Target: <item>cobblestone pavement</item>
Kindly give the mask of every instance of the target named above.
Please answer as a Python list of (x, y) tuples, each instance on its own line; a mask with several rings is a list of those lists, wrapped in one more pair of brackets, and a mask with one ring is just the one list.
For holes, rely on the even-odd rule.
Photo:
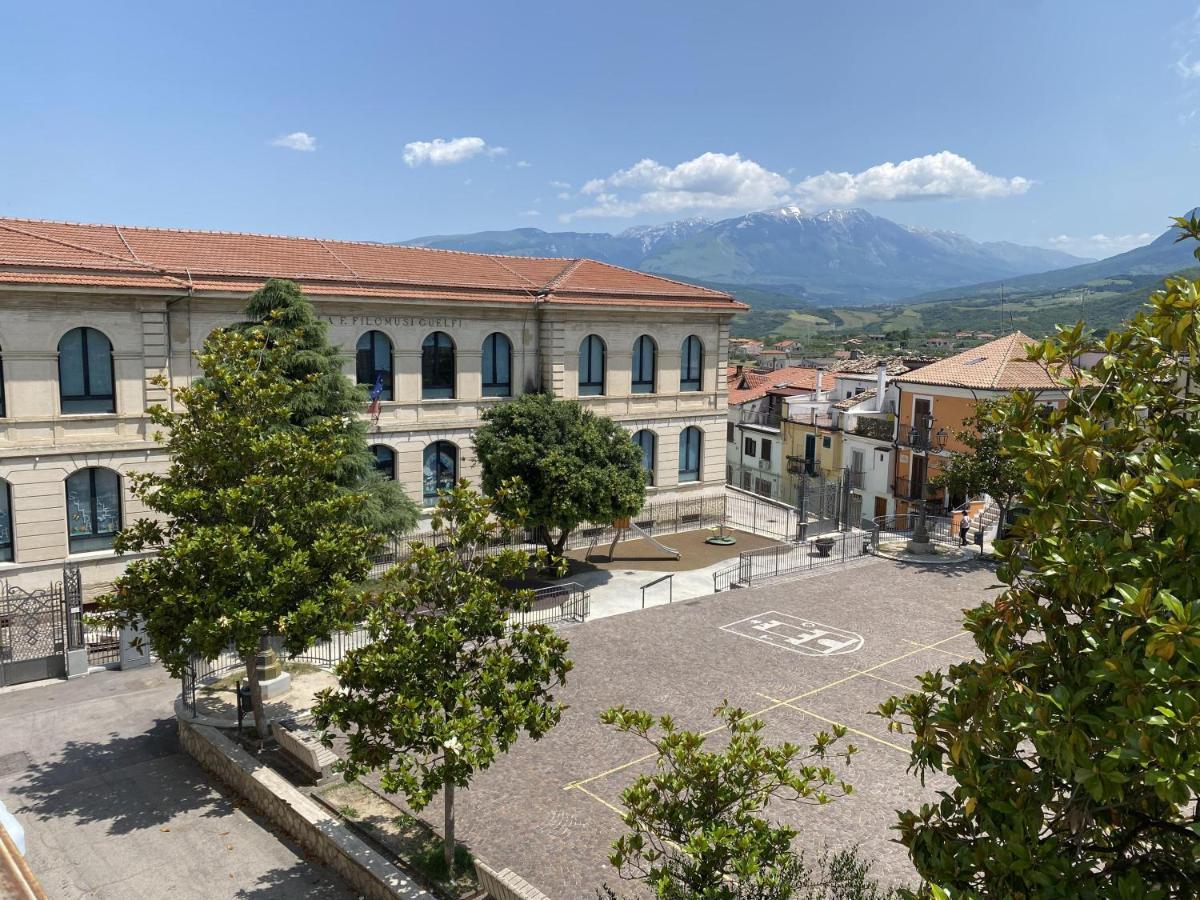
[[(556, 900), (589, 899), (604, 881), (628, 893), (607, 862), (608, 848), (623, 829), (618, 817), (620, 791), (646, 767), (644, 744), (598, 724), (599, 712), (617, 703), (673, 715), (682, 727), (707, 731), (716, 723), (710, 713), (724, 699), (762, 716), (769, 739), (807, 745), (810, 735), (836, 721), (854, 729), (847, 737), (861, 748), (845, 774), (856, 794), (826, 807), (779, 806), (774, 812), (801, 830), (800, 842), (807, 847), (859, 845), (881, 878), (896, 883), (916, 880), (903, 849), (891, 841), (895, 810), (932, 798), (936, 783), (923, 788), (907, 771), (907, 740), (888, 732), (884, 721), (870, 713), (888, 696), (915, 685), (912, 678), (928, 669), (944, 669), (975, 649), (961, 627), (961, 610), (996, 595), (993, 571), (979, 563), (924, 568), (885, 560), (603, 619), (568, 629), (575, 667), (560, 698), (570, 705), (560, 725), (540, 742), (523, 741), (457, 797), (459, 837), (494, 868), (510, 867)], [(435, 828), (440, 828), (441, 806), (437, 799), (422, 815)]]
[(52, 900), (71, 898), (162, 898), (208, 900), (224, 898), (348, 900), (354, 896), (334, 873), (305, 859), (301, 850), (208, 779), (196, 763), (180, 751), (172, 705), (180, 686), (157, 666), (126, 672), (96, 672), (81, 679), (0, 691), (0, 797), (26, 829), (28, 862)]

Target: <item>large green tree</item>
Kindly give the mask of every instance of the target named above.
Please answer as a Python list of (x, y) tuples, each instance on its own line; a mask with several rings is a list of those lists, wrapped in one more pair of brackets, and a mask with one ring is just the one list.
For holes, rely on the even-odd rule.
[(407, 560), (391, 572), (370, 598), (367, 625), (372, 643), (350, 652), (336, 667), (339, 687), (321, 693), (313, 711), (329, 745), (334, 738), (331, 729), (347, 735), (347, 752), (338, 766), (348, 780), (376, 771), (386, 792), (401, 792), (414, 809), (424, 809), (440, 789), (445, 797), (445, 867), (452, 875), (454, 840), (454, 792), (513, 745), (522, 732), (537, 740), (558, 723), (564, 707), (553, 696), (571, 668), (567, 642), (546, 625), (522, 624), (518, 614), (529, 607), (531, 592), (504, 587), (525, 574), (532, 562), (546, 563), (545, 555), (510, 549), (488, 554), (485, 548), (520, 524), (493, 514), (510, 501), (513, 485), (501, 485), (486, 499), (461, 484), (443, 494), (431, 522), (442, 538), (437, 547), (415, 543)]
[(141, 621), (158, 656), (173, 676), (182, 677), (194, 655), (211, 661), (232, 644), (245, 662), (258, 733), (265, 737), (267, 728), (256, 672), (255, 654), (277, 636), (289, 652), (299, 652), (344, 623), (357, 586), (366, 576), (378, 537), (359, 520), (363, 495), (339, 484), (343, 458), (361, 450), (361, 433), (348, 417), (313, 415), (302, 425), (295, 424), (292, 410), (307, 386), (288, 369), (300, 342), (293, 334), (276, 331), (269, 340), (263, 329), (241, 332), (218, 330), (208, 338), (198, 358), (204, 377), (174, 392), (178, 413), (156, 405), (149, 412), (170, 462), (166, 471), (133, 475), (133, 492), (158, 517), (133, 521), (114, 541), (118, 553), (155, 553), (131, 563), (102, 604), (125, 623)]
[[(1003, 594), (967, 613), (966, 628), (975, 637), (976, 659), (921, 677), (921, 691), (888, 701), (880, 711), (912, 737), (912, 766), (919, 773), (944, 772), (953, 782), (938, 802), (900, 815), (900, 834), (921, 876), (956, 893), (1003, 898), (1193, 897), (1200, 880), (1200, 521), (1200, 282), (1172, 277), (1127, 327), (1097, 342), (1086, 337), (1081, 323), (1034, 347), (1030, 356), (1060, 374), (1067, 397), (1065, 409), (1047, 414), (1030, 395), (1016, 395), (989, 414), (1022, 474), (1020, 502), (1030, 510), (998, 546)], [(1101, 357), (1089, 373), (1074, 363), (1091, 350)], [(1200, 222), (1179, 220), (1186, 236), (1200, 237)]]
[(605, 524), (640, 511), (645, 498), (645, 479), (641, 450), (633, 443), (627, 430), (611, 419), (594, 414), (575, 401), (556, 399), (546, 394), (528, 394), (487, 411), (473, 441), (482, 467), (482, 490), (493, 494), (501, 484), (516, 478), (520, 485), (507, 496), (499, 508), (510, 514), (523, 510), (529, 524), (540, 528), (550, 554), (560, 557), (572, 530), (585, 521)]
[[(629, 830), (615, 842), (610, 860), (623, 878), (644, 882), (660, 900), (733, 900), (746, 897), (781, 898), (793, 896), (800, 881), (808, 881), (805, 865), (791, 847), (798, 831), (765, 818), (768, 804), (792, 802), (821, 805), (853, 791), (825, 762), (846, 730), (839, 726), (816, 735), (808, 752), (791, 743), (772, 746), (761, 736), (764, 722), (724, 703), (715, 712), (724, 729), (721, 749), (707, 747), (705, 735), (680, 729), (672, 718), (617, 706), (604, 712), (600, 720), (647, 743), (656, 759), (653, 772), (639, 776), (620, 796), (626, 811), (622, 819)], [(847, 762), (856, 749), (851, 743), (841, 754)]]
[(412, 530), (421, 512), (398, 482), (387, 477), (376, 469), (374, 456), (368, 447), (368, 425), (361, 417), (367, 406), (366, 390), (346, 377), (342, 369), (341, 350), (328, 341), (328, 324), (320, 318), (298, 284), (289, 280), (271, 279), (250, 296), (245, 309), (247, 321), (236, 326), (240, 331), (261, 330), (271, 338), (290, 336), (292, 349), (284, 365), (285, 374), (303, 386), (291, 399), (293, 423), (301, 427), (315, 419), (342, 416), (350, 419), (362, 440), (354, 451), (338, 459), (338, 482), (343, 488), (363, 495), (357, 509), (363, 524), (385, 535), (396, 535)]
[(942, 461), (940, 470), (930, 483), (936, 487), (945, 487), (951, 492), (968, 498), (986, 494), (996, 501), (999, 511), (999, 533), (1003, 534), (1008, 512), (1014, 499), (1022, 489), (1022, 466), (1006, 451), (1003, 431), (996, 418), (991, 415), (993, 401), (979, 401), (971, 418), (964, 422), (964, 428), (957, 437), (967, 447), (966, 451), (953, 453)]

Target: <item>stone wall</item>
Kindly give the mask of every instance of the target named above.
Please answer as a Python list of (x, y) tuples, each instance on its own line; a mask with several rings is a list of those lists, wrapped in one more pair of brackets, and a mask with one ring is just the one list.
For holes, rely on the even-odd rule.
[(297, 790), (276, 772), (261, 764), (217, 729), (180, 718), (178, 722), (180, 740), (184, 750), (206, 770), (246, 800), (299, 844), (313, 858), (335, 870), (357, 893), (373, 900), (388, 900), (432, 897), (382, 856), (353, 834), (337, 817)]

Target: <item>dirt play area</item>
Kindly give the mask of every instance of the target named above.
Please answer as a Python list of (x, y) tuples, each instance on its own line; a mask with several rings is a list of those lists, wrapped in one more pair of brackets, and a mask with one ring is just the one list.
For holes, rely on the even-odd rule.
[(774, 546), (781, 543), (776, 539), (728, 528), (723, 532), (736, 538), (736, 543), (729, 545), (706, 544), (705, 540), (719, 533), (716, 529), (706, 528), (698, 530), (655, 537), (664, 546), (680, 551), (680, 557), (675, 559), (644, 538), (618, 542), (612, 557), (608, 555), (611, 542), (602, 542), (590, 550), (582, 548), (565, 553), (572, 571), (587, 568), (607, 570), (643, 570), (669, 572), (677, 572), (704, 568), (726, 559), (735, 559), (740, 552)]

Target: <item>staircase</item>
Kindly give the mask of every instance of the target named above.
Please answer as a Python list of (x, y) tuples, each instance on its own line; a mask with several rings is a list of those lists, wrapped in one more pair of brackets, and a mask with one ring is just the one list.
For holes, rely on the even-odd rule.
[(1000, 518), (1000, 509), (997, 503), (989, 496), (985, 495), (981, 498), (986, 504), (980, 513), (974, 519), (973, 524), (976, 529), (982, 529), (985, 536), (994, 539), (996, 535), (996, 528)]

